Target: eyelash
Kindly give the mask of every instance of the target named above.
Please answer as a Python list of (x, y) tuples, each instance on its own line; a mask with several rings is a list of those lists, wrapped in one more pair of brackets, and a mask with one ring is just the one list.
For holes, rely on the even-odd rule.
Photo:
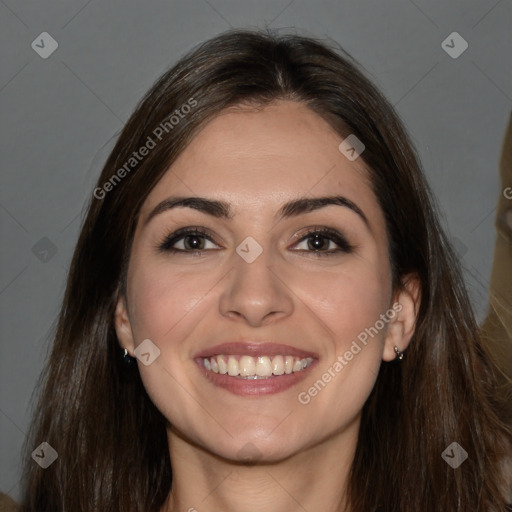
[[(317, 234), (324, 238), (333, 242), (339, 247), (335, 249), (327, 251), (317, 251), (299, 250), (296, 252), (307, 252), (319, 257), (334, 256), (340, 253), (344, 253), (348, 254), (354, 251), (355, 247), (347, 241), (345, 237), (337, 231), (329, 228), (315, 226), (311, 228), (297, 241), (295, 245), (300, 243)], [(165, 252), (200, 255), (205, 252), (212, 249), (202, 250), (189, 250), (177, 249), (173, 247), (177, 242), (189, 236), (195, 236), (201, 238), (205, 238), (211, 242), (215, 243), (207, 231), (197, 227), (186, 227), (178, 230), (168, 235), (158, 246), (158, 251)]]

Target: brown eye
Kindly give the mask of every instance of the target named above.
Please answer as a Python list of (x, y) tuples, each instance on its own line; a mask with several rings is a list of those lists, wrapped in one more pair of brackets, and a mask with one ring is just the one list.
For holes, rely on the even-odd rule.
[(160, 251), (167, 252), (197, 252), (206, 250), (210, 250), (213, 248), (206, 246), (208, 242), (214, 245), (216, 245), (206, 232), (196, 228), (192, 229), (188, 228), (183, 228), (167, 236), (163, 242), (158, 247)]
[(327, 228), (314, 228), (303, 236), (295, 246), (306, 242), (306, 248), (296, 249), (297, 250), (307, 252), (311, 252), (320, 256), (328, 256), (342, 252), (347, 253), (353, 252), (354, 248), (346, 239), (342, 234), (334, 230)]

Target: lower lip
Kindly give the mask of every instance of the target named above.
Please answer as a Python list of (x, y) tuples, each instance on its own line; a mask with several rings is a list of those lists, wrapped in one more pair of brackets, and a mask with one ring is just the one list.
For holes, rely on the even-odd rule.
[(202, 374), (214, 385), (225, 389), (234, 394), (242, 396), (258, 396), (275, 394), (287, 390), (307, 377), (311, 370), (315, 365), (317, 361), (315, 360), (306, 368), (298, 372), (271, 377), (263, 379), (247, 379), (232, 377), (226, 374), (221, 374), (210, 371), (205, 368), (202, 359), (196, 361)]

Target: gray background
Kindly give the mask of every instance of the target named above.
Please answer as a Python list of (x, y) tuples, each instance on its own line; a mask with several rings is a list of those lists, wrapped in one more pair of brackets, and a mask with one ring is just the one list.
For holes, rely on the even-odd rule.
[[(501, 145), (512, 102), (512, 29), (511, 0), (440, 0), (344, 1), (268, 0), (255, 2), (228, 0), (150, 1), (35, 1), (0, 0), (0, 78), (2, 183), (0, 201), (2, 247), (0, 283), (1, 322), (0, 466), (0, 489), (19, 499), (20, 450), (30, 418), (30, 399), (48, 348), (48, 334), (58, 313), (67, 272), (85, 205), (113, 141), (137, 102), (157, 77), (195, 44), (232, 27), (272, 27), (336, 41), (351, 53), (396, 107), (411, 134), (440, 205), (444, 223), (461, 256), (471, 294), (480, 321), (485, 315), (495, 233), (493, 224), (496, 201), (500, 192), (498, 164)], [(470, 44), (467, 50), (454, 60), (440, 45), (455, 30)], [(44, 60), (30, 46), (42, 32), (48, 32), (58, 43), (58, 49)]]

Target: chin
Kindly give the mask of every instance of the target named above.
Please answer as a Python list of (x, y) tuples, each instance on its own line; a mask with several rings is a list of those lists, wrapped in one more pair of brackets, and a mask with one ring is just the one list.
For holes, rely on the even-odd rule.
[(235, 441), (231, 438), (226, 440), (226, 446), (217, 447), (211, 452), (221, 458), (235, 463), (250, 464), (274, 463), (287, 459), (305, 448), (301, 442), (301, 446), (296, 446), (290, 443), (290, 438), (285, 439), (280, 436), (271, 440), (264, 440), (249, 436), (244, 436), (244, 440), (239, 439)]

